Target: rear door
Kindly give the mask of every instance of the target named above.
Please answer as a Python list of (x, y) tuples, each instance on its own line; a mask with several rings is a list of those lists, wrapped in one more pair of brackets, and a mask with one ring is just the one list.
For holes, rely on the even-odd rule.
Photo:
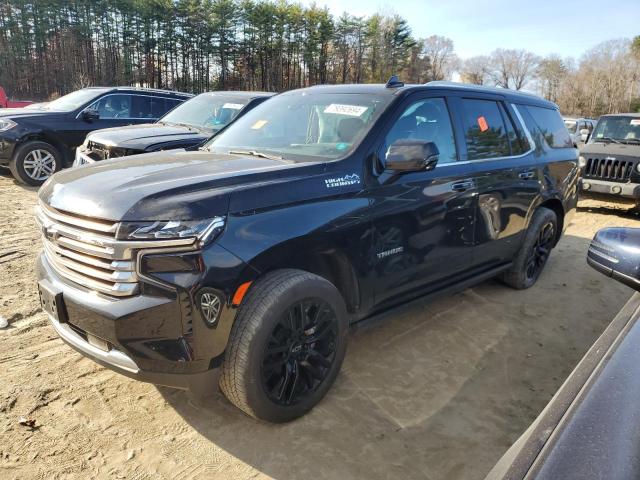
[(519, 112), (511, 105), (503, 101), (501, 97), (478, 94), (460, 96), (455, 99), (456, 110), (461, 121), (464, 139), (464, 161), (474, 165), (474, 183), (478, 198), (478, 215), (475, 223), (473, 265), (477, 273), (494, 268), (511, 261), (519, 249), (526, 227), (528, 213), (532, 204), (541, 191), (542, 170), (537, 160), (532, 141), (526, 134), (519, 117)]
[(432, 171), (397, 173), (384, 171), (377, 177), (378, 184), (366, 192), (370, 199), (374, 238), (372, 259), (375, 290), (375, 302), (378, 307), (397, 302), (425, 291), (443, 288), (463, 276), (471, 264), (476, 204), (476, 196), (468, 165), (459, 164), (459, 147), (454, 131), (448, 100), (444, 95), (422, 93), (409, 96), (397, 110), (378, 146), (378, 157), (383, 164), (388, 146), (398, 139), (417, 139), (434, 142), (440, 151), (438, 166)]

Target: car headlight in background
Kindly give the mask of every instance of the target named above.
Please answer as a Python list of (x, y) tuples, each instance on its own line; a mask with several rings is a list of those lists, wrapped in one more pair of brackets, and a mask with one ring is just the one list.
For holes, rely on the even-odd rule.
[(223, 231), (225, 224), (225, 217), (215, 217), (213, 218), (204, 220), (182, 221), (174, 220), (170, 221), (126, 222), (121, 223), (118, 229), (117, 238), (121, 240), (163, 240), (172, 239), (195, 238), (203, 245), (205, 245), (217, 237)]
[(581, 155), (580, 155), (578, 160), (578, 164), (580, 168), (584, 168), (586, 166), (587, 162), (585, 157)]
[(9, 130), (17, 125), (16, 122), (13, 121), (9, 119), (4, 119), (0, 118), (0, 132)]

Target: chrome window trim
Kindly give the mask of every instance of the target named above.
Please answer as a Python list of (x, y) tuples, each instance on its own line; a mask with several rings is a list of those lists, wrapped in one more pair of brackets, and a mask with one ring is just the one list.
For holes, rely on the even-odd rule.
[(530, 144), (531, 150), (535, 150), (535, 142), (531, 134), (526, 125), (517, 105), (512, 103), (510, 104), (513, 109), (524, 132)]
[[(146, 97), (156, 99), (164, 99), (180, 101), (180, 100), (172, 98), (156, 95), (141, 94), (126, 92), (112, 92), (114, 93), (109, 93), (95, 100), (89, 105), (81, 110), (74, 118), (79, 119), (83, 112), (90, 109), (90, 107), (105, 98), (110, 96), (121, 95), (125, 95), (139, 97)], [(160, 117), (144, 117), (140, 118), (134, 117), (130, 117), (124, 118), (108, 118), (102, 120), (152, 120), (157, 121)], [(167, 110), (166, 114), (178, 105), (174, 105), (171, 109)], [(179, 103), (184, 103), (185, 100)]]

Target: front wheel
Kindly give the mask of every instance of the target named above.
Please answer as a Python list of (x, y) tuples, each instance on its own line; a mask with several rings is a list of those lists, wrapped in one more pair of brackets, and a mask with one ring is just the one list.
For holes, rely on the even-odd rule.
[(545, 267), (552, 249), (555, 245), (558, 232), (558, 222), (555, 212), (545, 207), (539, 207), (535, 212), (525, 235), (524, 241), (518, 253), (510, 270), (503, 274), (502, 279), (507, 285), (517, 289), (525, 289), (534, 285)]
[(37, 186), (41, 185), (52, 175), (62, 167), (62, 157), (59, 151), (49, 143), (41, 141), (30, 141), (18, 147), (9, 165), (14, 178), (22, 183), (33, 186)]
[(338, 374), (346, 351), (348, 323), (344, 300), (336, 288), (324, 278), (300, 270), (280, 270), (268, 274), (253, 284), (240, 307), (230, 336), (220, 379), (220, 389), (234, 405), (255, 418), (271, 422), (283, 422), (292, 420), (305, 414), (321, 400), (330, 388)]

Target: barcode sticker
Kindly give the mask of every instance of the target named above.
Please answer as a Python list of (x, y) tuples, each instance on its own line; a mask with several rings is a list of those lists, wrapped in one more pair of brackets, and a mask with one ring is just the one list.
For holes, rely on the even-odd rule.
[(324, 113), (331, 113), (358, 117), (362, 115), (366, 111), (368, 107), (365, 106), (353, 105), (335, 104), (331, 104), (325, 108)]

